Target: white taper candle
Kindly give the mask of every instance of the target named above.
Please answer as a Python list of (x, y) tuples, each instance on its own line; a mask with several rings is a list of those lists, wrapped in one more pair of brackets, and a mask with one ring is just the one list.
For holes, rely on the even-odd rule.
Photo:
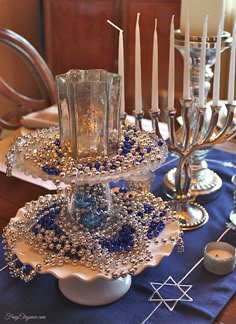
[(174, 47), (174, 16), (173, 14), (171, 21), (170, 31), (169, 50), (169, 62), (168, 81), (168, 104), (167, 108), (168, 110), (172, 110), (174, 107), (174, 101), (175, 93), (174, 95), (175, 89), (175, 66)]
[(185, 29), (185, 37), (184, 56), (184, 67), (183, 86), (183, 99), (185, 100), (190, 98), (190, 56), (190, 45), (189, 36), (190, 38), (189, 31), (189, 17), (187, 14)]
[(139, 14), (138, 12), (136, 21), (135, 38), (135, 112), (137, 113), (141, 113), (142, 111), (142, 94), (141, 75), (141, 52), (140, 39), (140, 35), (139, 20), (140, 12)]
[(220, 78), (221, 60), (221, 37), (223, 29), (223, 19), (222, 19), (219, 25), (217, 34), (216, 53), (215, 65), (213, 83), (213, 105), (219, 106), (219, 96), (220, 82)]
[(122, 116), (125, 112), (125, 96), (124, 77), (124, 52), (123, 35), (123, 31), (120, 31), (119, 34), (119, 39), (118, 58), (118, 73), (121, 77), (121, 105), (120, 112)]
[(228, 87), (228, 102), (229, 104), (233, 104), (234, 98), (235, 80), (235, 64), (236, 46), (236, 20), (235, 18), (234, 24), (232, 36), (233, 38), (231, 49), (230, 58), (229, 74)]
[(107, 22), (118, 30), (119, 30), (119, 36), (118, 55), (118, 73), (121, 77), (121, 100), (120, 113), (122, 116), (125, 112), (125, 96), (124, 77), (124, 49), (123, 34), (123, 30), (109, 20), (107, 20)]
[(205, 70), (206, 52), (206, 44), (207, 30), (207, 26), (208, 16), (206, 16), (205, 21), (203, 27), (202, 41), (201, 46), (200, 63), (200, 67), (199, 86), (199, 107), (204, 107), (205, 105)]
[(155, 24), (153, 38), (153, 48), (152, 67), (152, 95), (151, 106), (152, 112), (156, 112), (159, 107), (158, 94), (158, 45), (157, 26), (157, 19), (155, 19)]

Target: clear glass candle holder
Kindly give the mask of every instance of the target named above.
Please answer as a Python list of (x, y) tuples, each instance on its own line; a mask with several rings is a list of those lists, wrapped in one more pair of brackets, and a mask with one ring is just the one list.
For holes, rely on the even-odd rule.
[(64, 74), (56, 76), (58, 100), (60, 136), (62, 145), (71, 145), (72, 153), (73, 158), (79, 159), (89, 157), (112, 155), (116, 153), (119, 136), (120, 94), (120, 81), (121, 79), (119, 75), (110, 73), (104, 70), (97, 69), (93, 70), (71, 70)]
[(80, 230), (92, 232), (99, 228), (103, 227), (105, 223), (109, 222), (112, 214), (112, 200), (111, 191), (109, 183), (98, 183), (94, 184), (73, 185), (71, 189), (71, 193), (67, 207), (67, 214), (70, 220), (74, 222), (75, 220), (75, 224)]
[(75, 177), (75, 183), (68, 188), (68, 203), (65, 211), (68, 217), (68, 220), (72, 222), (77, 226), (81, 229), (79, 230), (92, 232), (107, 225), (108, 223), (112, 225), (120, 216), (113, 204), (113, 198), (112, 197), (115, 192), (122, 192), (128, 195), (147, 194), (150, 190), (155, 174), (148, 170), (143, 170), (138, 173), (137, 176), (133, 176), (131, 180), (122, 178), (118, 181), (106, 181), (103, 183), (90, 183), (78, 184)]

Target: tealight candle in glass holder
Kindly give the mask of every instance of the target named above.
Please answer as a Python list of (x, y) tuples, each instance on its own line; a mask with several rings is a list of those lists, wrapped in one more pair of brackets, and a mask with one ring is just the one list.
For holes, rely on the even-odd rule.
[(214, 274), (220, 275), (224, 275), (229, 273), (233, 271), (235, 267), (236, 257), (236, 255), (235, 248), (231, 245), (227, 243), (223, 242), (212, 242), (208, 244), (207, 244), (204, 251), (204, 265), (206, 269), (210, 272)]
[(119, 139), (120, 115), (120, 85), (121, 77), (117, 74), (110, 73), (104, 70), (99, 69), (85, 70), (81, 70), (73, 69), (64, 74), (56, 76), (56, 80), (58, 97), (59, 124), (60, 130), (60, 137), (62, 146), (71, 146), (73, 158), (78, 159), (89, 157), (112, 155), (116, 154)]

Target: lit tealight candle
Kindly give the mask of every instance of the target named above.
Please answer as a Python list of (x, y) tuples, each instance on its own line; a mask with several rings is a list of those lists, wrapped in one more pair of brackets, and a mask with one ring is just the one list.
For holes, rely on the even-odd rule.
[(224, 275), (229, 273), (233, 271), (235, 267), (236, 258), (235, 249), (233, 246), (227, 243), (223, 242), (212, 242), (208, 244), (207, 244), (205, 248), (204, 255), (204, 265), (207, 270), (212, 273), (219, 275)]
[(232, 254), (230, 252), (223, 250), (217, 249), (212, 250), (208, 251), (208, 253), (212, 258), (216, 258), (224, 260), (232, 257)]

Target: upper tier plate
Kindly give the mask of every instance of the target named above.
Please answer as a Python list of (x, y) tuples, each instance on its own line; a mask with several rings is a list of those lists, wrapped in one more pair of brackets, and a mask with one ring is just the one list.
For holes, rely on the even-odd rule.
[(78, 183), (92, 183), (114, 181), (121, 179), (129, 179), (142, 173), (148, 172), (148, 170), (154, 171), (166, 160), (168, 152), (166, 143), (151, 132), (139, 131), (133, 126), (129, 125), (121, 128), (120, 134), (121, 134), (116, 155), (76, 160), (72, 156), (69, 145), (61, 145), (59, 137), (58, 128), (42, 129), (18, 138), (15, 143), (11, 146), (7, 155), (7, 172), (11, 175), (11, 171), (14, 167), (28, 175), (29, 174), (36, 178), (40, 178), (44, 180), (51, 180), (70, 184), (73, 179)]

